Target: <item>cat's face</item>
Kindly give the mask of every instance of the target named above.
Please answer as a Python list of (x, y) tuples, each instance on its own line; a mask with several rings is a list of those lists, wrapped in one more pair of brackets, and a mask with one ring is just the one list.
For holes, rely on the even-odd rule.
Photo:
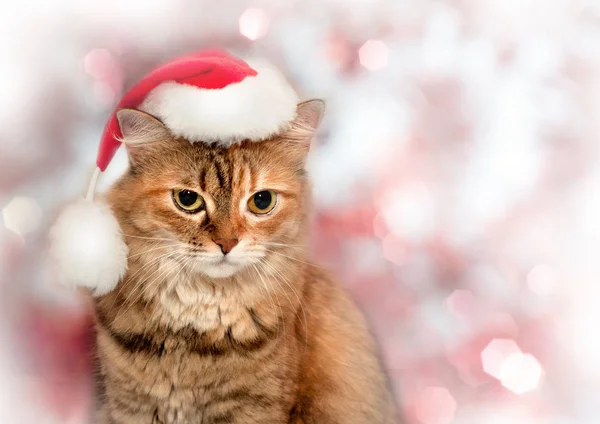
[[(269, 256), (278, 255), (281, 247), (297, 245), (303, 234), (307, 205), (307, 182), (303, 168), (309, 140), (301, 140), (298, 136), (278, 137), (258, 143), (246, 142), (226, 148), (198, 143), (192, 144), (182, 139), (175, 139), (158, 128), (147, 128), (144, 137), (152, 136), (155, 141), (128, 144), (131, 166), (130, 172), (112, 189), (112, 202), (118, 204), (119, 214), (141, 237), (153, 238), (158, 250), (164, 249), (173, 259), (212, 278), (227, 278), (246, 268), (268, 266)], [(140, 131), (140, 121), (128, 129), (124, 128), (125, 137), (128, 131)], [(142, 114), (124, 119), (147, 119)], [(143, 125), (158, 125), (157, 122), (148, 121)], [(311, 137), (303, 125), (304, 137)]]

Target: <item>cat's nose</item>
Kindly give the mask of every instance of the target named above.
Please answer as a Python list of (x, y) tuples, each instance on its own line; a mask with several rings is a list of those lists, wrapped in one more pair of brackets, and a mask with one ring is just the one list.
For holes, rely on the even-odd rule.
[(213, 239), (214, 242), (220, 247), (223, 254), (227, 254), (239, 243), (239, 239)]

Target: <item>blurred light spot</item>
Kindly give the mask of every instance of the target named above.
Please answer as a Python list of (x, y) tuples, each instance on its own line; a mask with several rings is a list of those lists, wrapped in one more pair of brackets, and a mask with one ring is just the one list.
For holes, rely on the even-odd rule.
[(407, 247), (399, 238), (392, 235), (387, 235), (382, 241), (383, 254), (385, 258), (391, 262), (397, 265), (402, 265), (406, 261), (407, 257)]
[(398, 236), (408, 240), (412, 243), (421, 243), (426, 241), (432, 234), (435, 230), (435, 211), (433, 197), (425, 184), (419, 183), (415, 183), (402, 189), (389, 192), (385, 200), (381, 205), (382, 213), (391, 232)]
[(498, 379), (501, 379), (502, 373), (502, 365), (510, 356), (510, 355), (522, 353), (515, 341), (510, 339), (493, 339), (482, 352), (481, 356), (483, 368), (486, 373)]
[(116, 68), (118, 68), (117, 62), (111, 52), (106, 49), (94, 49), (88, 52), (84, 58), (84, 71), (96, 79), (104, 80), (109, 79)]
[(540, 296), (544, 296), (549, 295), (555, 292), (557, 284), (557, 278), (556, 273), (553, 268), (548, 265), (537, 265), (527, 274), (527, 285), (532, 292)]
[(502, 364), (500, 371), (500, 379), (502, 386), (517, 394), (522, 394), (533, 390), (538, 387), (542, 374), (542, 369), (536, 358), (530, 354), (525, 354), (518, 352), (510, 355)]
[(123, 73), (118, 59), (109, 51), (105, 49), (94, 49), (87, 53), (84, 59), (84, 70), (94, 79), (93, 90), (95, 101), (104, 106), (110, 106), (114, 104), (122, 89), (123, 81)]
[(496, 378), (501, 382), (502, 386), (517, 394), (522, 394), (535, 389), (539, 384), (542, 374), (542, 368), (537, 360), (533, 355), (523, 353), (518, 346), (513, 340), (505, 339), (495, 339), (486, 347), (482, 353), (482, 357), (483, 367), (486, 372)]
[(415, 414), (419, 421), (424, 424), (450, 424), (453, 420), (457, 404), (454, 398), (446, 388), (442, 387), (427, 387), (419, 393), (415, 405)]
[(368, 70), (373, 71), (383, 68), (387, 65), (389, 56), (389, 49), (383, 41), (377, 40), (368, 40), (359, 50), (359, 59), (361, 64)]
[(255, 40), (266, 35), (269, 24), (269, 17), (262, 9), (249, 8), (239, 17), (239, 28), (240, 34), (251, 40)]
[(345, 37), (341, 36), (332, 36), (327, 41), (324, 47), (326, 57), (340, 69), (343, 69), (351, 63), (355, 55), (355, 51)]
[(455, 290), (446, 300), (446, 305), (450, 312), (457, 316), (466, 317), (474, 315), (477, 306), (477, 302), (474, 296), (471, 291), (467, 290)]
[(41, 210), (37, 203), (33, 199), (24, 197), (15, 197), (6, 205), (2, 211), (3, 221), (7, 229), (11, 230), (20, 235), (24, 235), (34, 231), (39, 227), (42, 216)]

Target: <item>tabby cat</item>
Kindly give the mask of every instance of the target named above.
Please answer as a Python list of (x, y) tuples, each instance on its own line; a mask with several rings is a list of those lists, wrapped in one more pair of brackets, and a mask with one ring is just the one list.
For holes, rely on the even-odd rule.
[(207, 424), (227, 423), (248, 424), (364, 424), (397, 422), (394, 402), (363, 317), (344, 291), (322, 269), (308, 262), (306, 244), (310, 189), (304, 166), (310, 144), (323, 112), (323, 102), (316, 100), (298, 104), (297, 117), (287, 131), (262, 142), (243, 142), (227, 147), (174, 138), (162, 123), (150, 115), (134, 109), (119, 110), (118, 118), (131, 167), (109, 191), (106, 197), (121, 226), (129, 248), (128, 272), (113, 292), (93, 299), (97, 337), (99, 395), (96, 422), (100, 424)]

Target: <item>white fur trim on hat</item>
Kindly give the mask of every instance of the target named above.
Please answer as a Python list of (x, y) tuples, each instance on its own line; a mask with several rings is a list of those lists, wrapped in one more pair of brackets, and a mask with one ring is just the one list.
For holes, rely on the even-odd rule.
[(50, 233), (50, 255), (59, 267), (62, 283), (69, 287), (84, 287), (90, 289), (94, 295), (103, 295), (114, 289), (127, 270), (128, 249), (122, 237), (120, 227), (116, 218), (105, 203), (83, 199), (67, 207), (59, 216)]
[(220, 143), (227, 146), (245, 139), (260, 141), (286, 129), (290, 122), (295, 118), (298, 96), (279, 71), (266, 63), (249, 63), (258, 75), (247, 77), (239, 83), (231, 84), (221, 89), (203, 89), (170, 81), (163, 83), (150, 92), (140, 109), (160, 119), (171, 131), (174, 135), (183, 137), (192, 142)]

